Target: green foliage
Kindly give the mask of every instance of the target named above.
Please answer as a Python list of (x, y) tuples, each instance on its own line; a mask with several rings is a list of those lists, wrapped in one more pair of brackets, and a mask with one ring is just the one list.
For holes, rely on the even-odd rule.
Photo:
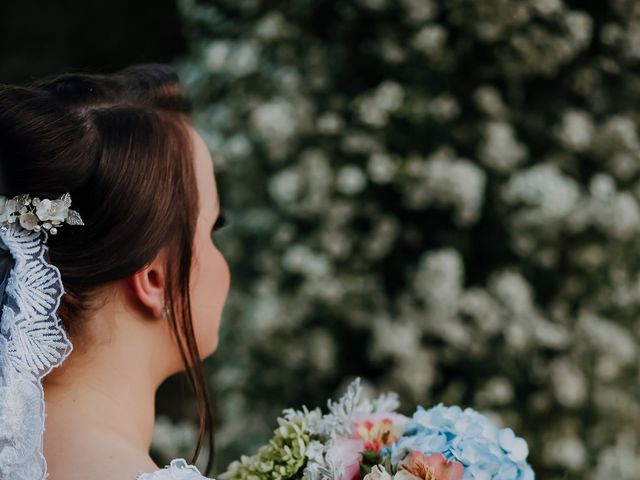
[(212, 151), (223, 207), (229, 208), (232, 226), (213, 237), (231, 265), (232, 286), (218, 351), (211, 361), (211, 381), (217, 391), (223, 424), (218, 433), (218, 468), (265, 442), (282, 407), (320, 404), (357, 375), (377, 389), (399, 391), (406, 414), (417, 404), (447, 403), (473, 407), (512, 427), (529, 442), (533, 466), (541, 479), (635, 479), (640, 468), (640, 324), (637, 319), (640, 303), (640, 140), (638, 133), (640, 90), (640, 17), (637, 1), (567, 2), (560, 0), (422, 0), (294, 1), (226, 0), (207, 3), (179, 2), (192, 51), (177, 63), (193, 103), (195, 122)]
[(360, 466), (360, 474), (363, 479), (367, 474), (369, 474), (374, 466), (379, 465), (383, 465), (388, 473), (389, 472), (392, 471), (390, 459), (390, 456), (385, 457), (382, 461), (378, 452), (370, 450), (366, 451), (362, 452), (362, 462)]
[(306, 462), (306, 450), (310, 440), (309, 434), (305, 432), (305, 425), (301, 418), (293, 418), (289, 420), (278, 418), (279, 428), (275, 430), (273, 438), (252, 457), (243, 456), (240, 461), (235, 461), (229, 465), (229, 471), (217, 476), (221, 480), (254, 480), (267, 479), (274, 480), (291, 478), (302, 469)]

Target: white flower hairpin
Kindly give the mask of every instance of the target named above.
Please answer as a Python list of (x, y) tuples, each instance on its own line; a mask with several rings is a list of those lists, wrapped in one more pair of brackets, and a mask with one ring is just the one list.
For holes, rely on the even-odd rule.
[(56, 235), (60, 226), (65, 222), (70, 225), (84, 225), (79, 213), (69, 208), (71, 204), (71, 197), (69, 193), (65, 193), (58, 199), (41, 199), (37, 197), (31, 198), (30, 194), (21, 194), (10, 199), (5, 196), (0, 195), (0, 223), (5, 229), (7, 224), (11, 224), (18, 221), (21, 227), (38, 232), (43, 228), (49, 231), (52, 235)]

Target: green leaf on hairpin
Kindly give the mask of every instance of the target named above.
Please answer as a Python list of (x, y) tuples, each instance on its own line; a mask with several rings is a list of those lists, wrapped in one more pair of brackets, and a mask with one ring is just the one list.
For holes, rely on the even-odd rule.
[(77, 211), (70, 209), (69, 208), (68, 213), (66, 220), (66, 223), (70, 225), (84, 225), (80, 215)]

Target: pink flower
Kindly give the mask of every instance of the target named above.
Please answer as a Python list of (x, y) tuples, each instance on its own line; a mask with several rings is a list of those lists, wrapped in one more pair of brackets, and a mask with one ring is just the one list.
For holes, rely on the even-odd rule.
[(394, 413), (377, 413), (375, 414), (358, 414), (354, 415), (354, 434), (356, 438), (365, 441), (364, 450), (378, 452), (384, 447), (397, 441), (399, 436), (403, 433), (407, 418), (402, 415)]
[(360, 465), (362, 461), (362, 456), (361, 452), (365, 450), (365, 442), (360, 439), (353, 439), (339, 438), (334, 443), (327, 451), (327, 460), (331, 461), (340, 466), (341, 475), (335, 480), (352, 480), (360, 478)]
[(438, 453), (430, 455), (425, 455), (419, 451), (414, 451), (401, 463), (400, 469), (405, 470), (421, 480), (462, 480), (464, 473), (464, 466), (459, 462), (455, 461), (447, 462), (445, 458), (442, 454)]

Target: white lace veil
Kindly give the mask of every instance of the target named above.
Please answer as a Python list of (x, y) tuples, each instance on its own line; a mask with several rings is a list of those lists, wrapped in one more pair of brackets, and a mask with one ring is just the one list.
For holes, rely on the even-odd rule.
[(47, 476), (46, 462), (43, 453), (43, 438), (45, 414), (42, 378), (62, 363), (72, 350), (72, 345), (60, 321), (57, 312), (64, 290), (59, 269), (45, 260), (47, 235), (55, 233), (50, 223), (46, 227), (50, 232), (22, 220), (30, 214), (22, 207), (19, 222), (15, 217), (0, 227), (0, 290), (1, 306), (0, 329), (0, 480), (44, 480)]

